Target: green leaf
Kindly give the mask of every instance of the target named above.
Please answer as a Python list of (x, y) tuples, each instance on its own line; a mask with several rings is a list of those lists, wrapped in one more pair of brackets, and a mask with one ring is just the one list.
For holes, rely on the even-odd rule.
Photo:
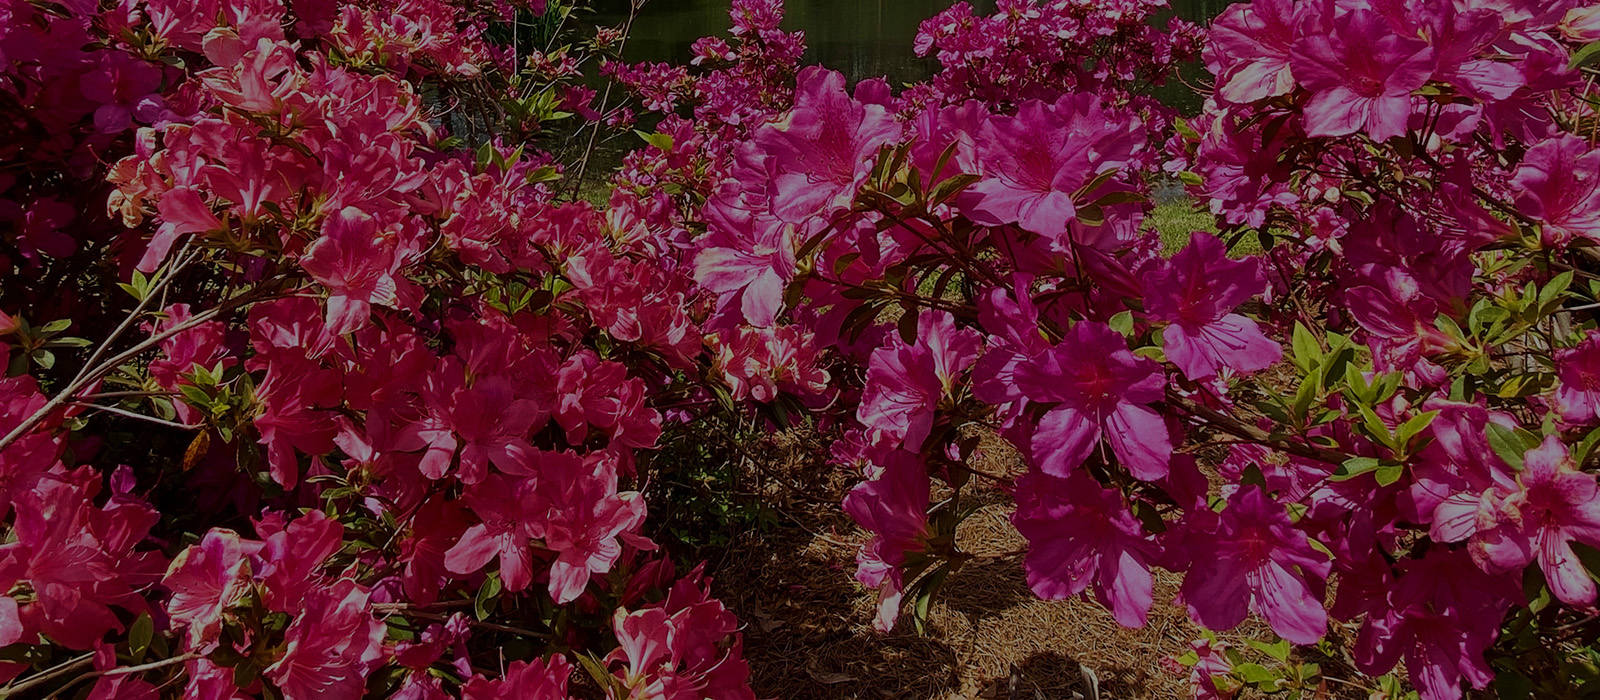
[(1567, 271), (1559, 274), (1538, 291), (1538, 305), (1542, 313), (1549, 313), (1553, 308), (1546, 309), (1559, 300), (1569, 287), (1573, 278), (1573, 271)]
[(1415, 415), (1396, 429), (1397, 441), (1402, 445), (1408, 444), (1411, 439), (1426, 429), (1439, 414), (1439, 410), (1434, 410)]
[(1110, 192), (1096, 199), (1093, 203), (1096, 206), (1104, 207), (1113, 205), (1146, 201), (1147, 198), (1142, 194), (1136, 191), (1128, 190)]
[(1574, 69), (1588, 64), (1600, 56), (1600, 41), (1590, 43), (1573, 53), (1572, 57), (1569, 63), (1569, 69)]
[(1184, 185), (1195, 186), (1201, 186), (1204, 182), (1204, 178), (1197, 173), (1190, 171), (1183, 171), (1177, 174), (1179, 179)]
[(635, 129), (635, 133), (639, 136), (646, 142), (664, 152), (672, 150), (674, 143), (673, 137), (669, 134), (657, 132), (658, 133), (646, 133)]
[(562, 177), (559, 170), (549, 164), (528, 172), (527, 181), (530, 185), (558, 180)]
[(1333, 481), (1337, 482), (1349, 480), (1366, 473), (1377, 470), (1382, 463), (1379, 459), (1371, 457), (1352, 457), (1341, 464), (1329, 478)]
[(1319, 343), (1306, 326), (1297, 320), (1292, 333), (1292, 360), (1302, 373), (1309, 372), (1321, 359), (1322, 351)]
[(154, 627), (152, 617), (147, 613), (142, 613), (129, 628), (129, 647), (130, 653), (134, 658), (135, 663), (142, 663), (154, 635)]
[(1371, 408), (1358, 402), (1355, 406), (1363, 417), (1363, 426), (1370, 436), (1391, 449), (1397, 449), (1398, 447), (1395, 437), (1386, 424)]
[(916, 345), (918, 330), (918, 307), (908, 303), (901, 303), (903, 312), (897, 323), (897, 329), (902, 340), (908, 345)]
[(1500, 458), (1517, 471), (1522, 471), (1525, 453), (1528, 449), (1514, 431), (1490, 420), (1486, 427), (1487, 439), (1490, 447)]
[(1234, 675), (1244, 683), (1259, 685), (1275, 683), (1278, 678), (1276, 674), (1257, 663), (1246, 663), (1236, 666), (1233, 670)]
[(959, 174), (938, 182), (929, 196), (929, 203), (934, 205), (941, 204), (952, 198), (966, 189), (981, 178), (977, 175), (967, 174)]
[(1575, 464), (1581, 468), (1588, 460), (1593, 451), (1595, 446), (1600, 440), (1600, 428), (1591, 431), (1573, 448), (1571, 453)]
[(1494, 688), (1496, 697), (1502, 700), (1524, 700), (1532, 696), (1534, 685), (1530, 679), (1516, 671), (1500, 670), (1495, 676)]
[(1108, 324), (1113, 330), (1126, 337), (1131, 337), (1133, 330), (1133, 313), (1129, 310), (1124, 310), (1114, 315), (1109, 319)]
[(485, 620), (492, 615), (497, 604), (499, 596), (503, 588), (499, 575), (497, 573), (489, 576), (482, 584), (474, 600), (474, 612), (479, 621)]
[(1399, 464), (1386, 464), (1379, 467), (1374, 473), (1375, 479), (1379, 486), (1386, 487), (1398, 482), (1404, 471), (1403, 465)]
[(931, 603), (933, 597), (941, 587), (949, 572), (948, 565), (940, 564), (937, 568), (918, 582), (913, 613), (913, 621), (919, 635), (925, 633), (925, 627)]
[(1304, 423), (1304, 419), (1312, 404), (1318, 396), (1321, 383), (1321, 369), (1312, 371), (1301, 384), (1297, 391), (1292, 406), (1293, 416), (1297, 425)]
[(50, 335), (64, 331), (72, 325), (72, 319), (59, 319), (48, 323), (39, 329), (39, 335)]
[(1283, 638), (1272, 644), (1268, 644), (1259, 640), (1247, 640), (1247, 644), (1251, 647), (1266, 654), (1281, 663), (1286, 662), (1289, 656), (1291, 649), (1291, 643)]

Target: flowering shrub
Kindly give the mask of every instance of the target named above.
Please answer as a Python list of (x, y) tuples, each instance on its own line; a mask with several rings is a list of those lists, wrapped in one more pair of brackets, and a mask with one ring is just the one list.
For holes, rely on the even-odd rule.
[[(1258, 0), (1230, 7), (1206, 35), (1178, 20), (1154, 25), (1159, 2), (1004, 2), (987, 18), (961, 2), (924, 24), (918, 43), (943, 69), (903, 91), (799, 63), (804, 37), (783, 31), (777, 0), (735, 1), (731, 39), (703, 38), (689, 66), (621, 64), (618, 30), (583, 30), (566, 3), (223, 1), (195, 8), (145, 0), (108, 7), (10, 1), (0, 25), (7, 121), (17, 127), (0, 179), (1, 328), (10, 363), (0, 386), (1, 692), (64, 691), (91, 680), (90, 697), (474, 698), (752, 698), (738, 624), (699, 567), (683, 575), (646, 529), (656, 448), (718, 416), (757, 417), (772, 429), (804, 420), (837, 433), (831, 457), (860, 478), (841, 506), (866, 531), (855, 579), (879, 593), (876, 627), (889, 632), (907, 607), (920, 628), (930, 596), (973, 556), (954, 545), (974, 477), (1012, 493), (1028, 586), (1047, 600), (1090, 594), (1126, 626), (1146, 624), (1158, 568), (1183, 575), (1177, 602), (1200, 627), (1222, 632), (1257, 614), (1283, 642), (1262, 645), (1283, 667), (1270, 672), (1215, 637), (1194, 642), (1190, 676), (1197, 696), (1316, 688), (1314, 658), (1348, 658), (1392, 695), (1398, 664), (1423, 698), (1459, 698), (1466, 686), (1557, 697), (1600, 680), (1592, 655), (1600, 525), (1593, 448), (1600, 439), (1599, 303), (1600, 179), (1589, 78), (1597, 13), (1572, 1), (1483, 6)], [(583, 176), (539, 139), (572, 121), (595, 138), (637, 118), (574, 81), (590, 59), (659, 122), (612, 176), (604, 206), (573, 198)], [(1218, 217), (1221, 235), (1197, 232), (1170, 258), (1144, 222), (1152, 187), (1176, 177)], [(1144, 92), (1197, 52), (1217, 81), (1200, 117), (1180, 122)], [(1021, 474), (985, 472), (979, 444), (995, 435), (1019, 450)]]

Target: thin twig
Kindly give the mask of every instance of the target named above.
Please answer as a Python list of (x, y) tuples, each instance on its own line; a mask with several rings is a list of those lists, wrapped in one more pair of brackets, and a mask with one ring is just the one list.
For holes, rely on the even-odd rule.
[(73, 399), (72, 404), (100, 411), (106, 412), (171, 428), (185, 430), (196, 430), (204, 428), (205, 424), (183, 424), (145, 415), (115, 407), (96, 404)]
[(53, 413), (72, 400), (77, 392), (103, 375), (167, 339), (210, 320), (223, 313), (245, 305), (270, 298), (269, 294), (257, 295), (265, 289), (258, 288), (252, 292), (236, 296), (219, 305), (196, 314), (184, 322), (159, 332), (144, 341), (109, 359), (71, 382), (37, 411), (23, 421), (0, 440), (1, 451), (27, 433)]
[[(594, 120), (589, 139), (578, 165), (578, 169), (574, 180), (572, 196), (576, 198), (581, 194), (584, 176), (601, 128), (601, 122), (607, 113), (609, 100), (615, 80), (607, 81), (600, 103), (599, 119)], [(644, 3), (643, 0), (631, 1), (629, 16), (623, 28), (623, 33), (618, 45), (617, 55), (621, 62), (631, 31), (631, 27)]]
[[(551, 634), (493, 623), (479, 621), (469, 618), (463, 618), (468, 625), (477, 628), (507, 633), (530, 638), (550, 639)], [(397, 614), (441, 622), (450, 622), (451, 616), (414, 610), (397, 611)]]
[(81, 667), (91, 665), (94, 657), (93, 652), (75, 658), (55, 667), (45, 670), (18, 683), (9, 684), (5, 687), (0, 689), (0, 698), (9, 698), (18, 693), (35, 688), (56, 679)]
[(193, 256), (187, 255), (192, 241), (186, 241), (173, 265), (162, 274), (154, 286), (147, 290), (135, 307), (112, 332), (90, 355), (74, 379), (75, 382), (83, 378), (84, 374), (89, 371), (107, 350), (137, 319), (157, 293), (168, 285), (182, 269), (199, 256), (198, 249)]
[(1198, 403), (1191, 401), (1169, 388), (1167, 392), (1167, 402), (1190, 416), (1204, 419), (1211, 426), (1237, 437), (1256, 443), (1271, 446), (1289, 453), (1335, 465), (1341, 464), (1354, 455), (1322, 447), (1306, 442), (1275, 438), (1266, 431)]

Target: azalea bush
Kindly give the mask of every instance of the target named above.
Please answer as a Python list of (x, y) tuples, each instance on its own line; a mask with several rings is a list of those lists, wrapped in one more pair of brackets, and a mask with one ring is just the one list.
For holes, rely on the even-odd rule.
[[(781, 1), (737, 0), (728, 35), (701, 39), (684, 65), (624, 63), (625, 27), (595, 27), (569, 2), (126, 1), (113, 6), (10, 0), (0, 6), (4, 117), (13, 130), (0, 171), (0, 336), (8, 350), (0, 428), (0, 693), (113, 698), (753, 698), (738, 622), (692, 557), (695, 534), (652, 525), (655, 481), (683, 469), (721, 474), (731, 456), (703, 444), (803, 426), (831, 439), (831, 461), (858, 481), (841, 506), (865, 531), (854, 578), (878, 593), (877, 629), (923, 628), (930, 599), (973, 556), (956, 545), (977, 481), (1011, 494), (1028, 585), (1041, 598), (1092, 597), (1125, 626), (1143, 626), (1153, 605), (1180, 604), (1202, 629), (1221, 633), (1259, 615), (1278, 639), (1253, 640), (1268, 664), (1212, 634), (1185, 659), (1196, 695), (1325, 692), (1330, 679), (1382, 697), (1456, 698), (1494, 683), (1501, 696), (1571, 697), (1600, 683), (1595, 614), (1600, 518), (1593, 449), (1600, 440), (1600, 168), (1591, 82), (1600, 11), (1576, 2), (1367, 4), (1260, 0), (1231, 7), (1207, 31), (1169, 16), (1160, 0), (1003, 2), (988, 16), (961, 2), (923, 23), (916, 47), (940, 68), (909, 87), (802, 65), (804, 36), (781, 29)], [(1154, 190), (1175, 182), (1216, 216), (1221, 233), (1196, 232), (1171, 256), (1144, 220)], [(1149, 91), (1195, 58), (1214, 76), (1201, 115), (1183, 120)], [(585, 182), (596, 148), (639, 134), (598, 195)], [(985, 452), (1013, 446), (1021, 467), (998, 473)], [(1160, 570), (1182, 577), (1176, 601), (1155, 599)]]

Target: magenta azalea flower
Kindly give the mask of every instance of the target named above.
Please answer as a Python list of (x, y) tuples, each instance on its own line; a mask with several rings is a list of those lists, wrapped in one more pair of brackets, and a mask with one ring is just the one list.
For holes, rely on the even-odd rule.
[(1402, 574), (1378, 591), (1378, 607), (1370, 611), (1357, 638), (1353, 655), (1358, 669), (1373, 676), (1385, 674), (1403, 659), (1413, 684), (1428, 700), (1457, 700), (1462, 697), (1461, 680), (1466, 680), (1475, 688), (1486, 688), (1494, 674), (1483, 655), (1495, 642), (1507, 609), (1523, 600), (1514, 578), (1484, 574), (1462, 551), (1433, 546), (1424, 557), (1400, 563)]
[(1600, 334), (1591, 334), (1576, 346), (1558, 353), (1556, 357), (1556, 367), (1559, 383), (1555, 395), (1555, 401), (1563, 420), (1569, 423), (1588, 424), (1600, 419)]
[(793, 108), (778, 120), (753, 132), (753, 143), (769, 156), (771, 210), (783, 221), (806, 224), (810, 218), (848, 205), (862, 179), (869, 173), (879, 148), (899, 134), (899, 127), (883, 106), (853, 100), (846, 90), (844, 75), (814, 65), (799, 72)]
[(1032, 440), (1032, 455), (1043, 472), (1064, 478), (1086, 459), (1103, 437), (1109, 443), (1114, 454), (1138, 478), (1151, 481), (1166, 476), (1172, 448), (1166, 425), (1160, 415), (1144, 404), (1162, 400), (1165, 378), (1156, 362), (1133, 355), (1122, 336), (1103, 324), (1083, 320), (1073, 327), (1059, 344), (1015, 368), (1013, 375), (1022, 394), (1031, 401), (1057, 404), (1040, 420)]
[[(1125, 167), (1144, 145), (1138, 120), (1130, 113), (1104, 107), (1096, 95), (1068, 94), (1053, 104), (1032, 100), (1020, 106), (1015, 116), (999, 115), (991, 117), (980, 129), (978, 159), (985, 178), (972, 185), (961, 199), (962, 207), (974, 221), (988, 225), (1017, 224), (1024, 229), (1056, 240), (1062, 237), (1076, 217), (1078, 204), (1072, 196), (1099, 174)], [(1091, 200), (1099, 195), (1085, 192)]]
[(1254, 320), (1232, 312), (1239, 304), (1265, 289), (1265, 281), (1257, 259), (1233, 260), (1227, 258), (1225, 244), (1213, 235), (1195, 231), (1191, 236), (1189, 245), (1167, 262), (1145, 274), (1146, 309), (1151, 318), (1170, 323), (1163, 335), (1165, 355), (1192, 381), (1217, 375), (1223, 367), (1239, 372), (1251, 372), (1269, 367), (1281, 358), (1281, 347), (1266, 337)]
[(548, 660), (536, 659), (531, 662), (513, 661), (506, 670), (502, 680), (489, 680), (475, 676), (462, 686), (462, 700), (568, 700), (567, 687), (572, 668), (565, 656), (557, 654)]
[(542, 540), (545, 548), (557, 555), (549, 571), (548, 591), (557, 604), (567, 604), (582, 594), (592, 575), (608, 573), (622, 554), (622, 542), (626, 541), (641, 549), (652, 549), (654, 545), (636, 532), (646, 516), (646, 507), (637, 491), (618, 492), (615, 458), (602, 453), (583, 458), (573, 453), (545, 453), (539, 464), (537, 485), (530, 505), (544, 515), (531, 523), (530, 533)]
[(1153, 600), (1153, 584), (1149, 563), (1159, 551), (1124, 505), (1120, 492), (1102, 487), (1081, 470), (1064, 479), (1036, 473), (1025, 476), (1016, 484), (1017, 508), (1011, 519), (1030, 544), (1024, 566), (1031, 590), (1043, 599), (1064, 599), (1083, 592), (1092, 585), (1097, 598), (1112, 611), (1118, 623), (1127, 627), (1142, 627)]
[(1310, 13), (1311, 5), (1293, 0), (1255, 0), (1250, 3), (1233, 4), (1211, 24), (1204, 56), (1207, 68), (1218, 77), (1217, 96), (1229, 102), (1240, 104), (1289, 93), (1296, 85), (1290, 67), (1292, 47), (1301, 25)]
[(287, 630), (284, 655), (263, 673), (274, 682), (286, 700), (356, 700), (364, 695), (366, 677), (384, 658), (385, 625), (372, 616), (368, 591), (349, 579), (341, 579), (331, 586), (320, 587), (307, 596), (305, 610)]
[(1434, 52), (1420, 39), (1397, 35), (1380, 16), (1368, 10), (1355, 10), (1334, 19), (1332, 32), (1305, 36), (1294, 43), (1291, 61), (1294, 78), (1313, 95), (1304, 108), (1307, 135), (1323, 137), (1343, 136), (1362, 131), (1379, 141), (1404, 134), (1411, 111), (1411, 93), (1428, 82), (1434, 67)]
[(326, 220), (322, 237), (311, 244), (300, 263), (314, 280), (329, 290), (327, 324), (331, 333), (342, 335), (357, 330), (367, 323), (373, 304), (392, 305), (396, 303), (396, 280), (394, 274), (398, 264), (394, 241), (385, 236), (371, 216), (351, 206), (334, 214)]
[(1577, 471), (1565, 447), (1553, 434), (1539, 446), (1526, 452), (1524, 468), (1519, 476), (1522, 491), (1483, 501), (1489, 508), (1480, 512), (1480, 522), (1495, 517), (1492, 527), (1481, 527), (1472, 537), (1471, 548), (1480, 564), (1492, 573), (1518, 570), (1537, 560), (1555, 597), (1572, 605), (1588, 605), (1596, 602), (1596, 585), (1571, 547), (1573, 541), (1600, 548), (1600, 491), (1594, 474)]
[(513, 592), (525, 589), (533, 582), (531, 545), (533, 524), (543, 517), (543, 508), (532, 496), (530, 479), (511, 481), (497, 474), (491, 474), (467, 492), (465, 499), (470, 510), (480, 518), (480, 522), (468, 528), (455, 545), (446, 552), (444, 562), (446, 569), (457, 574), (470, 574), (498, 559), (501, 579), (506, 589)]
[[(1259, 486), (1248, 486), (1237, 491), (1229, 500), (1228, 507), (1215, 519), (1214, 528), (1188, 533), (1183, 542), (1191, 563), (1180, 592), (1193, 620), (1210, 630), (1227, 630), (1239, 625), (1252, 610), (1264, 616), (1275, 633), (1297, 644), (1314, 644), (1324, 636), (1328, 618), (1319, 592), (1331, 568), (1326, 556), (1312, 548), (1306, 535), (1293, 527), (1283, 507), (1270, 499)], [(1209, 516), (1209, 511), (1199, 511), (1200, 516)]]
[(426, 448), (418, 468), (430, 479), (442, 479), (450, 468), (458, 450), (460, 454), (457, 476), (466, 484), (475, 484), (485, 479), (490, 463), (506, 474), (526, 474), (533, 449), (525, 437), (535, 423), (541, 423), (548, 415), (531, 400), (516, 398), (515, 388), (508, 379), (497, 376), (482, 377), (473, 386), (463, 386), (464, 373), (460, 363), (448, 362), (428, 376), (422, 392), (426, 410), (417, 420), (402, 427), (395, 444), (397, 449), (408, 451)]
[(162, 584), (173, 593), (167, 604), (168, 615), (176, 623), (188, 626), (188, 640), (190, 648), (199, 649), (215, 641), (220, 631), (225, 611), (247, 593), (251, 582), (249, 565), (242, 539), (230, 530), (214, 529), (206, 533), (199, 544), (188, 547), (171, 562)]
[(698, 251), (694, 258), (694, 278), (706, 289), (719, 295), (719, 308), (738, 309), (744, 321), (759, 327), (773, 326), (782, 306), (785, 287), (795, 268), (794, 225), (767, 217), (757, 217), (748, 222), (748, 233), (744, 225), (712, 223), (708, 234), (696, 242)]
[(1543, 238), (1547, 243), (1562, 245), (1578, 236), (1600, 242), (1600, 151), (1592, 150), (1585, 140), (1569, 133), (1540, 142), (1529, 150), (1511, 180), (1518, 209), (1543, 225)]
[(978, 334), (970, 329), (957, 329), (952, 314), (942, 311), (928, 311), (919, 316), (917, 344), (907, 345), (897, 335), (873, 353), (869, 361), (866, 386), (856, 418), (871, 430), (912, 451), (918, 450), (931, 431), (935, 410), (940, 400), (954, 389), (956, 378), (969, 367), (976, 358), (980, 343)]
[(325, 588), (320, 572), (327, 559), (341, 548), (344, 529), (341, 523), (326, 516), (322, 511), (313, 510), (285, 525), (281, 517), (274, 515), (256, 523), (257, 534), (264, 539), (254, 573), (265, 585), (267, 606), (274, 611), (291, 612), (301, 609), (304, 600), (313, 589)]
[(843, 508), (861, 527), (873, 533), (873, 537), (862, 545), (857, 557), (858, 569), (855, 578), (862, 584), (879, 590), (879, 610), (874, 625), (880, 631), (889, 631), (897, 620), (904, 583), (900, 567), (905, 564), (909, 553), (923, 551), (928, 533), (927, 509), (929, 502), (930, 481), (924, 465), (910, 454), (899, 450), (887, 450), (877, 465), (882, 471), (874, 478), (855, 486), (843, 501)]

